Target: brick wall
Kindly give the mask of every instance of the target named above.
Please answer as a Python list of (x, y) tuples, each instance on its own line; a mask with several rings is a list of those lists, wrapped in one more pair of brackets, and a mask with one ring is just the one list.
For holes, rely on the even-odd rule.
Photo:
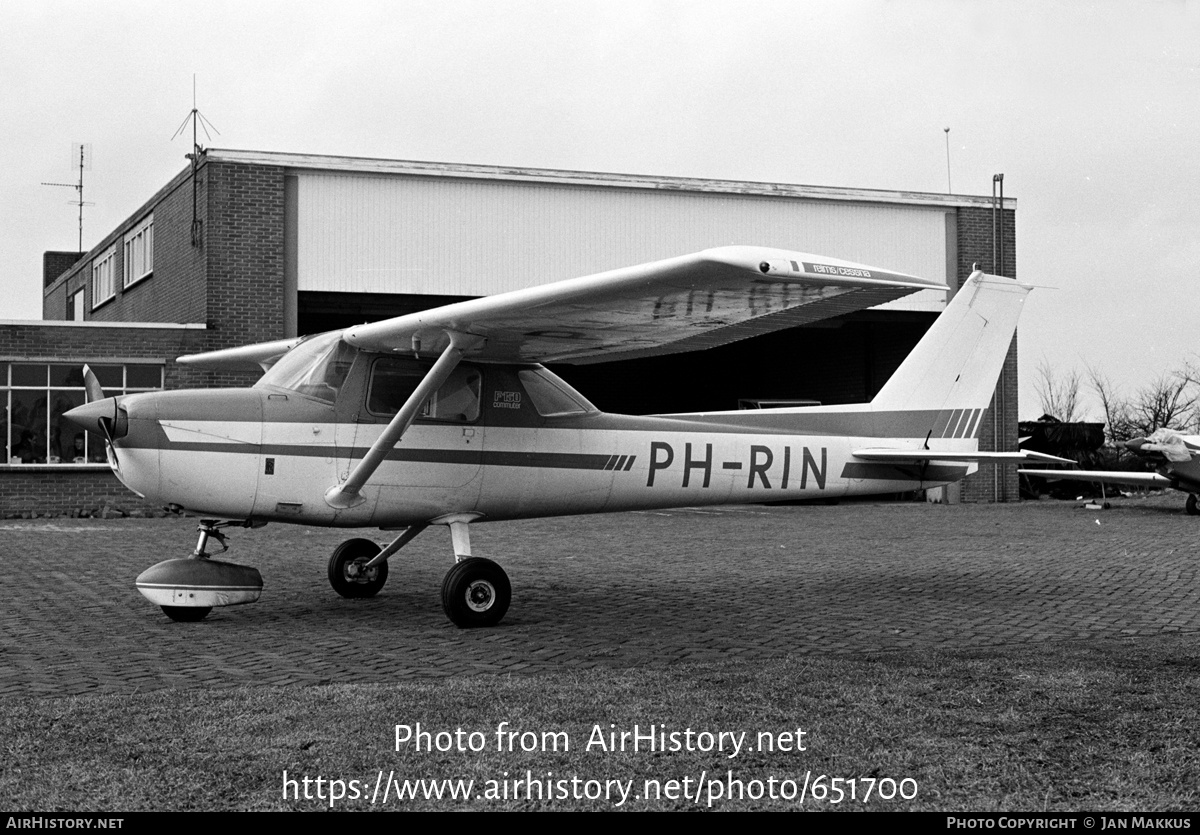
[[(114, 230), (107, 235), (69, 270), (52, 281), (44, 292), (43, 320), (61, 320), (66, 318), (66, 297), (84, 287), (86, 298), (86, 320), (112, 322), (204, 322), (206, 315), (206, 253), (203, 247), (193, 247), (191, 241), (193, 189), (190, 168), (183, 171)], [(152, 274), (126, 288), (122, 287), (125, 234), (151, 214), (154, 218), (154, 270)], [(111, 246), (115, 247), (114, 280), (115, 297), (94, 309), (91, 282), (92, 267), (96, 256), (104, 253)], [(207, 166), (200, 166), (196, 181), (197, 211), (202, 219), (206, 209)]]
[(84, 253), (74, 252), (66, 252), (48, 251), (43, 254), (43, 286), (47, 287), (68, 270), (82, 257)]
[[(980, 450), (1015, 451), (1018, 447), (1017, 427), (1018, 417), (1017, 338), (1015, 335), (1008, 352), (991, 406), (980, 423)], [(993, 271), (993, 249), (999, 229), (1001, 212), (994, 213), (990, 208), (964, 207), (958, 209), (957, 229), (958, 263), (958, 278), (960, 283), (969, 276), (974, 265), (988, 274)], [(1017, 501), (1020, 495), (1016, 464), (981, 464), (978, 473), (963, 481), (961, 496), (967, 502)], [(1016, 279), (1015, 210), (1003, 210), (1004, 261), (995, 268), (1002, 275)]]
[[(973, 264), (977, 264), (978, 268), (988, 273), (993, 273), (993, 248), (1000, 221), (1000, 213), (993, 213), (992, 208), (974, 207), (960, 207), (957, 211), (957, 229), (958, 273), (960, 281), (964, 281), (971, 273)], [(1004, 263), (998, 266), (1000, 275), (1016, 278), (1015, 210), (1003, 210), (1003, 227)]]
[(125, 488), (111, 471), (93, 470), (70, 471), (59, 467), (33, 476), (0, 469), (0, 518), (32, 518), (54, 516), (85, 517), (138, 516), (167, 515), (162, 508), (147, 502)]
[(209, 225), (207, 233), (209, 290), (206, 315), (212, 348), (229, 347), (284, 337), (284, 172), (282, 168), (223, 163), (208, 166), (211, 175)]

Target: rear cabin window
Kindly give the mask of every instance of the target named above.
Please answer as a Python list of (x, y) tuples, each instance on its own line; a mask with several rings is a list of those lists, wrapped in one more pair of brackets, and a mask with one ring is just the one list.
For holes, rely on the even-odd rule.
[[(368, 409), (373, 415), (394, 416), (428, 373), (429, 367), (415, 361), (396, 358), (382, 358), (373, 363), (368, 395)], [(454, 422), (473, 422), (479, 417), (481, 382), (481, 372), (476, 368), (458, 365), (444, 385), (428, 399), (418, 415), (418, 419)]]
[(543, 417), (556, 417), (585, 414), (595, 411), (595, 407), (567, 385), (563, 381), (544, 369), (525, 369), (518, 373), (519, 378), (539, 414)]

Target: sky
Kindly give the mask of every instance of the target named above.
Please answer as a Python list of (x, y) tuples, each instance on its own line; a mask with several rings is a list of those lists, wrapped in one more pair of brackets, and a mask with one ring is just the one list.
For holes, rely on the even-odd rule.
[[(191, 133), (172, 139), (195, 102), (216, 131), (199, 141), (210, 147), (915, 191), (991, 195), (993, 174), (1004, 173), (1005, 196), (1017, 199), (1017, 278), (1039, 286), (1026, 305), (1019, 332), (1021, 418), (1042, 414), (1035, 385), (1045, 367), (1057, 377), (1096, 370), (1126, 395), (1200, 356), (1195, 334), (1200, 282), (1200, 2), (1036, 2), (725, 0), (488, 0), (285, 2), (211, 0), (200, 6), (178, 2), (0, 0), (0, 319), (40, 319), (42, 252), (77, 248), (76, 192), (41, 182), (73, 183), (72, 144), (90, 143), (92, 164), (85, 174), (84, 250), (94, 245), (185, 166)], [(1101, 419), (1097, 402), (1086, 391), (1082, 418)], [(746, 241), (787, 248), (787, 241)]]

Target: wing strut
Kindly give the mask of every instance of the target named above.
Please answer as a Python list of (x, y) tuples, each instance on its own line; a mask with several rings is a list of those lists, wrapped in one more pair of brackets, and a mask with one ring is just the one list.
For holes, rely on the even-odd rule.
[(468, 348), (482, 341), (483, 337), (453, 332), (447, 332), (450, 343), (383, 432), (342, 484), (330, 488), (325, 495), (326, 502), (334, 508), (343, 509), (355, 506), (363, 502), (360, 490), (412, 424), (425, 402), (447, 381)]

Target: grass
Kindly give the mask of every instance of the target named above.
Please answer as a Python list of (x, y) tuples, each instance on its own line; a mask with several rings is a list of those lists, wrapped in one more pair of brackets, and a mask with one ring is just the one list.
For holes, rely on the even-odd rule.
[[(358, 780), (369, 797), (381, 771), (398, 779), (474, 779), (476, 794), (486, 793), (489, 780), (524, 778), (527, 771), (540, 781), (632, 781), (633, 793), (622, 809), (705, 809), (716, 784), (701, 787), (699, 804), (681, 797), (638, 798), (647, 780), (678, 780), (694, 799), (701, 773), (725, 783), (729, 771), (750, 790), (773, 777), (784, 793), (810, 779), (805, 799), (715, 799), (719, 809), (846, 809), (956, 811), (1191, 811), (1200, 809), (1200, 655), (1194, 634), (1121, 641), (1047, 644), (950, 653), (904, 652), (848, 657), (798, 657), (767, 663), (682, 664), (655, 671), (576, 670), (528, 676), (483, 675), (387, 685), (256, 687), (225, 691), (167, 690), (144, 694), (13, 700), (0, 706), (0, 805), (16, 811), (253, 810), (328, 808), (310, 782), (310, 799), (284, 798), (283, 777)], [(645, 730), (651, 724), (673, 731), (747, 732), (743, 751), (733, 759), (720, 753), (586, 750), (593, 729)], [(611, 809), (616, 799), (512, 798), (511, 783), (507, 798), (460, 800), (343, 799), (336, 808), (481, 809)], [(917, 781), (916, 799), (888, 801), (874, 795), (837, 804), (813, 797), (816, 776)], [(486, 751), (416, 752), (409, 743), (396, 750), (394, 726), (419, 724), (423, 730), (479, 732)], [(497, 752), (495, 730), (504, 721), (513, 732), (567, 732), (570, 750)], [(760, 731), (778, 734), (804, 729), (805, 751), (752, 751)]]

